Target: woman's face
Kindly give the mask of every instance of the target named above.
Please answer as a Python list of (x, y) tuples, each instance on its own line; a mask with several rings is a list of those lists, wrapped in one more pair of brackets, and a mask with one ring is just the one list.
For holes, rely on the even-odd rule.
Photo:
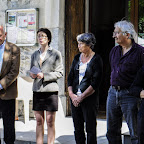
[(37, 35), (38, 37), (38, 41), (40, 45), (48, 45), (49, 40), (46, 34), (47, 33), (45, 33), (41, 31), (37, 33), (39, 34)]
[(87, 53), (87, 51), (89, 51), (91, 49), (90, 46), (87, 45), (83, 42), (78, 41), (78, 47), (79, 51), (83, 53)]

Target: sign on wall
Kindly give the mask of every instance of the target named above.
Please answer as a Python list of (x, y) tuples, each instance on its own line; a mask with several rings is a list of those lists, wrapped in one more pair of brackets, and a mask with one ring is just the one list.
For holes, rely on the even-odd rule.
[(8, 41), (13, 43), (19, 46), (32, 46), (36, 44), (37, 42), (36, 33), (38, 29), (38, 8), (34, 9), (20, 9), (10, 10), (6, 10), (6, 23), (7, 39)]

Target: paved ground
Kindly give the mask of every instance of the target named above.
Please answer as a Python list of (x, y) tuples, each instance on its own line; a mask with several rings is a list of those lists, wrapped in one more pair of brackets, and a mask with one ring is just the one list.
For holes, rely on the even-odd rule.
[[(31, 92), (32, 83), (29, 83), (25, 81), (21, 78), (19, 78), (18, 82), (20, 83), (19, 86), (19, 94), (18, 99), (20, 100), (24, 100), (24, 104), (25, 118), (26, 123), (25, 123), (21, 121), (16, 121), (15, 125), (16, 131), (16, 143), (14, 144), (36, 144), (35, 141), (35, 135), (36, 121), (34, 120), (30, 120), (30, 122), (28, 118), (29, 116), (29, 100), (33, 99), (32, 98), (32, 90)], [(75, 144), (75, 142), (73, 132), (74, 131), (73, 126), (72, 118), (70, 117), (65, 117), (64, 114), (61, 102), (59, 99), (59, 109), (56, 115), (56, 137), (55, 144)], [(106, 132), (106, 119), (98, 119), (97, 122), (97, 138), (98, 144), (108, 144), (106, 137), (105, 138)], [(125, 122), (123, 122), (122, 133), (123, 131), (123, 133), (128, 131), (128, 129)], [(44, 139), (44, 144), (46, 144), (47, 135), (47, 131), (46, 124), (45, 125), (45, 129), (44, 134), (45, 132)], [(0, 135), (3, 139), (2, 127), (2, 121), (0, 118)], [(4, 144), (3, 140), (2, 138), (2, 144)], [(26, 92), (25, 90), (26, 88)]]
[[(75, 144), (73, 132), (73, 127), (72, 118), (70, 117), (57, 117), (56, 120), (56, 137), (55, 144)], [(31, 120), (26, 124), (20, 121), (16, 121), (16, 140), (17, 138), (16, 144), (36, 144), (35, 141), (35, 128), (36, 124), (35, 120)], [(105, 136), (106, 132), (106, 120), (104, 119), (98, 119), (97, 122), (97, 136), (98, 144), (108, 144), (107, 140)], [(126, 125), (124, 121), (122, 131), (125, 132), (128, 130)], [(46, 144), (46, 133), (47, 135), (46, 127), (46, 123), (45, 125), (45, 131), (44, 144)], [(0, 125), (2, 122), (2, 120), (0, 120)]]
[[(74, 131), (72, 119), (71, 117), (65, 117), (63, 111), (61, 103), (59, 101), (59, 110), (56, 115), (56, 137), (55, 144), (75, 144), (75, 142), (73, 132)], [(15, 125), (16, 131), (16, 143), (14, 144), (36, 144), (35, 139), (35, 135), (36, 121), (34, 120), (30, 120), (30, 122), (28, 118), (26, 118), (26, 123), (25, 123), (21, 121), (16, 121)], [(97, 138), (98, 144), (108, 144), (107, 140), (105, 134), (106, 136), (106, 119), (98, 119), (97, 122)], [(44, 139), (44, 144), (46, 144), (47, 140), (47, 129), (46, 124), (45, 122), (45, 127), (44, 134), (45, 132)], [(122, 133), (123, 131), (123, 133), (128, 131), (128, 129), (125, 122), (123, 122)], [(3, 137), (2, 129), (2, 119), (0, 119), (0, 135), (2, 139)], [(1, 143), (4, 144), (3, 139)]]

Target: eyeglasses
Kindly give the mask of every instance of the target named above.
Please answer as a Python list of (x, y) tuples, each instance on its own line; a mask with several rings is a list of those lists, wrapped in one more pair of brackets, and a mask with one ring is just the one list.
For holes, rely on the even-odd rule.
[(113, 32), (113, 36), (117, 36), (116, 35), (121, 33), (124, 34), (127, 32)]
[(86, 43), (82, 42), (78, 42), (78, 46), (84, 45)]
[(47, 36), (43, 35), (38, 35), (38, 38), (47, 38)]

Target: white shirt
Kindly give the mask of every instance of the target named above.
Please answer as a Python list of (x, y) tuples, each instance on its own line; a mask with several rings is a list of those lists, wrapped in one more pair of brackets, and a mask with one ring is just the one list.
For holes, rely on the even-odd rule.
[[(91, 61), (89, 60), (88, 62), (84, 63), (81, 61), (81, 56), (80, 54), (80, 58), (79, 69), (79, 85), (85, 75), (86, 70), (87, 68), (87, 64)], [(80, 89), (78, 88), (77, 94), (79, 97), (82, 93)]]
[[(41, 50), (42, 49), (39, 49), (40, 53), (40, 59), (43, 61), (44, 60), (47, 53), (47, 49), (46, 51), (42, 53)], [(52, 50), (52, 47), (49, 47), (48, 50)]]

